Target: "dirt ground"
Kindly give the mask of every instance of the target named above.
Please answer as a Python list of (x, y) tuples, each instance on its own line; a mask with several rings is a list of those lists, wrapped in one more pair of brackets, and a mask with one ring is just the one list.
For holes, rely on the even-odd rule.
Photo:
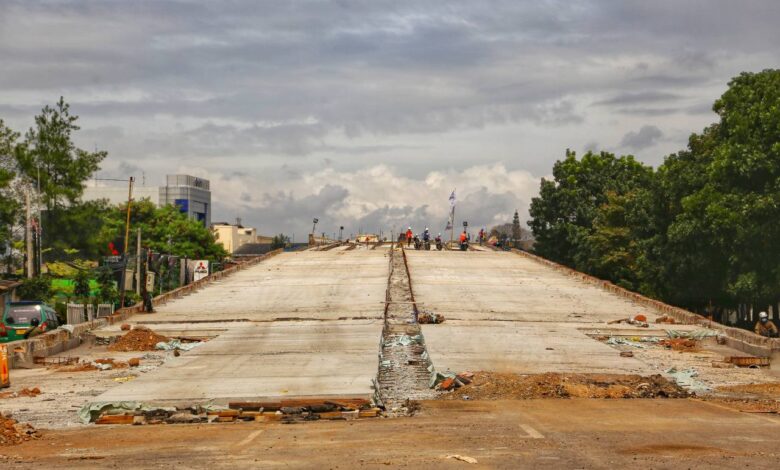
[(471, 383), (441, 396), (442, 399), (457, 400), (533, 399), (538, 398), (682, 398), (689, 396), (687, 392), (676, 384), (659, 375), (645, 377), (637, 375), (602, 374), (567, 374), (557, 373), (522, 375), (507, 373), (482, 372), (474, 373)]
[[(78, 420), (77, 411), (96, 396), (126, 381), (133, 380), (140, 375), (156, 368), (174, 354), (166, 351), (144, 352), (110, 352), (105, 345), (95, 345), (83, 344), (77, 348), (63, 353), (61, 357), (77, 357), (80, 361), (76, 364), (56, 366), (52, 365), (48, 366), (39, 365), (31, 369), (15, 369), (11, 371), (11, 387), (0, 393), (0, 412), (11, 415), (14, 419), (38, 428), (53, 429), (66, 427), (81, 426)], [(99, 370), (92, 364), (99, 362), (113, 363), (112, 369)], [(127, 361), (133, 358), (140, 358), (140, 367), (128, 367)], [(29, 393), (37, 389), (38, 393)]]
[[(742, 466), (753, 468), (775, 468), (780, 454), (774, 443), (780, 424), (777, 416), (742, 413), (717, 404), (688, 399), (606, 400), (602, 399), (534, 399), (501, 401), (444, 401), (422, 402), (420, 412), (409, 418), (316, 422), (301, 424), (255, 423), (137, 426), (97, 426), (45, 431), (41, 438), (10, 447), (0, 448), (0, 468), (236, 468), (240, 467), (349, 468), (680, 468), (718, 468)], [(447, 457), (455, 455), (476, 459), (476, 465)], [(746, 440), (735, 436), (751, 436)]]

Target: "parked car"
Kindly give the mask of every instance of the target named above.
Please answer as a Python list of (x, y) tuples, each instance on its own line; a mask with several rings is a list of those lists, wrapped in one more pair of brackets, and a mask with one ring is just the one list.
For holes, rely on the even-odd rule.
[(36, 301), (19, 301), (6, 304), (0, 324), (0, 342), (9, 342), (24, 339), (36, 326), (40, 332), (52, 330), (59, 326), (58, 318), (55, 310), (44, 302)]

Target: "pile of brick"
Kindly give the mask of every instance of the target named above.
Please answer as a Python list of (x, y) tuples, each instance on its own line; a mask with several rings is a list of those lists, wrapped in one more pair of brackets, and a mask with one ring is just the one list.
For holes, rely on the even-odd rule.
[(124, 352), (131, 351), (148, 351), (155, 350), (155, 346), (161, 342), (168, 342), (169, 338), (158, 334), (148, 328), (141, 326), (134, 326), (136, 327), (129, 331), (108, 348), (111, 351), (120, 351)]
[(141, 425), (193, 423), (220, 423), (244, 421), (250, 421), (291, 423), (320, 420), (349, 420), (378, 417), (381, 409), (372, 406), (369, 400), (349, 398), (347, 399), (290, 399), (278, 401), (248, 402), (230, 402), (227, 408), (216, 409), (202, 408), (198, 406), (182, 410), (174, 409), (162, 409), (128, 411), (118, 414), (104, 413), (94, 422), (97, 424), (128, 424)]
[(36, 439), (40, 437), (39, 433), (31, 426), (28, 424), (22, 424), (11, 418), (0, 413), (0, 446), (7, 446), (19, 444), (32, 439)]

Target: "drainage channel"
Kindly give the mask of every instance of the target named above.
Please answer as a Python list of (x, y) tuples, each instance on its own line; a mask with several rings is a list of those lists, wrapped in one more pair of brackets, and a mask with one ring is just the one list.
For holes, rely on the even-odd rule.
[(402, 248), (390, 248), (390, 272), (387, 289), (384, 316), (384, 325), (380, 347), (377, 381), (377, 400), (384, 405), (387, 415), (407, 415), (414, 411), (411, 401), (435, 398), (436, 392), (429, 387), (433, 366), (428, 355), (420, 326), (417, 322), (417, 307), (413, 294), (407, 262)]

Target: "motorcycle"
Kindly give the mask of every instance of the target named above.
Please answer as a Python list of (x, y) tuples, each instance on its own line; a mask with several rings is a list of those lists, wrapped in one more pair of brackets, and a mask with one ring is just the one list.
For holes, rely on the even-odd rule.
[(460, 243), (460, 250), (463, 251), (467, 251), (469, 246), (468, 240)]
[(416, 237), (414, 239), (414, 244), (415, 250), (420, 250), (422, 246), (422, 243), (420, 239)]
[(443, 245), (441, 240), (436, 240), (436, 241), (435, 245), (437, 250), (440, 251), (443, 249)]
[(429, 239), (425, 239), (427, 240), (424, 240), (424, 250), (429, 251), (431, 248), (431, 244)]

